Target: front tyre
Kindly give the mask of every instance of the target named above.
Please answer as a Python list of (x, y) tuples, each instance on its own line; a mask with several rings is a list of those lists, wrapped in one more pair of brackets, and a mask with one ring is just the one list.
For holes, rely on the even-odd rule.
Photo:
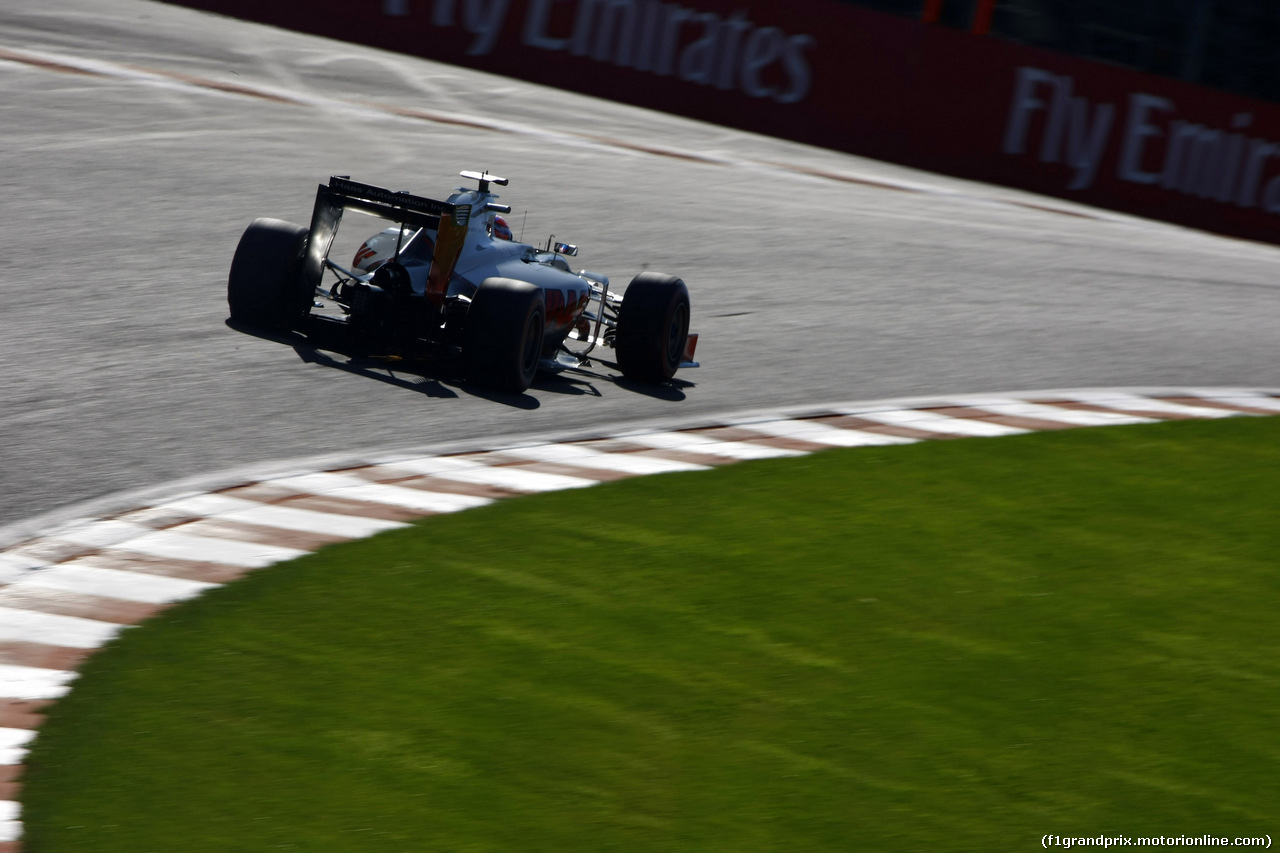
[(618, 366), (627, 378), (646, 383), (660, 383), (670, 380), (682, 362), (689, 328), (690, 302), (687, 287), (681, 279), (673, 276), (647, 272), (636, 276), (628, 286), (619, 309), (615, 342)]
[(276, 331), (290, 331), (308, 310), (311, 295), (303, 291), (300, 273), (309, 230), (303, 227), (279, 219), (259, 218), (251, 223), (240, 238), (231, 266), (228, 281), (228, 301), (231, 320)]
[(474, 294), (467, 316), (463, 352), (468, 376), (477, 383), (495, 390), (521, 394), (532, 384), (542, 350), (546, 313), (542, 290), (533, 284), (512, 279), (494, 277), (484, 280)]

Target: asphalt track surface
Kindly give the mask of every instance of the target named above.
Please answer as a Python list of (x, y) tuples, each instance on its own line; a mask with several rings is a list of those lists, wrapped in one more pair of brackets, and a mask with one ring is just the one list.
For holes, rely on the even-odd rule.
[[(0, 276), (0, 527), (127, 490), (275, 460), (399, 448), (479, 446), (495, 439), (851, 399), (1084, 386), (1279, 386), (1280, 249), (1194, 232), (598, 101), (502, 78), (137, 0), (54, 0), (0, 6), (0, 223), (8, 256)], [(459, 182), (456, 172), (480, 167), (509, 177), (513, 226), (532, 243), (550, 234), (581, 245), (580, 265), (624, 282), (645, 268), (680, 274), (690, 284), (702, 367), (662, 390), (627, 388), (606, 364), (584, 374), (542, 379), (524, 396), (494, 396), (445, 373), (421, 375), (245, 334), (226, 325), (225, 275), (240, 232), (257, 215), (307, 221), (315, 185), (333, 174), (439, 197)]]

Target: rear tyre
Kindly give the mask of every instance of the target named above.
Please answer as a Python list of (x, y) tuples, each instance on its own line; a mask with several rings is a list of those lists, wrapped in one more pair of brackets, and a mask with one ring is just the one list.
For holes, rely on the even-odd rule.
[(636, 276), (628, 286), (618, 313), (615, 347), (619, 367), (626, 378), (645, 383), (660, 383), (670, 380), (682, 362), (689, 328), (690, 302), (686, 285), (678, 277), (646, 272)]
[(542, 348), (545, 323), (545, 302), (541, 289), (530, 283), (496, 277), (484, 280), (473, 295), (467, 318), (463, 352), (468, 376), (477, 383), (498, 391), (521, 394), (530, 386), (537, 370)]
[(303, 291), (300, 273), (309, 229), (285, 221), (258, 217), (243, 233), (233, 258), (228, 280), (228, 303), (232, 320), (276, 331), (289, 331), (297, 325), (310, 306), (311, 295)]

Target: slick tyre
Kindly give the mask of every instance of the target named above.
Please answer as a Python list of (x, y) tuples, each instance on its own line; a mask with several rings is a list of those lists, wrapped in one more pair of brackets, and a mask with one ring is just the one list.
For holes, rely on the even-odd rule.
[(249, 225), (241, 237), (232, 261), (228, 281), (228, 301), (231, 320), (275, 331), (288, 331), (295, 327), (307, 311), (311, 295), (302, 291), (300, 273), (309, 229), (282, 220), (259, 218)]
[(542, 349), (545, 324), (545, 302), (541, 289), (530, 283), (497, 277), (484, 280), (474, 294), (467, 316), (463, 352), (468, 377), (476, 383), (497, 391), (521, 394), (530, 386), (536, 373)]
[(670, 380), (682, 362), (689, 328), (690, 302), (687, 288), (682, 280), (673, 276), (647, 272), (636, 275), (626, 290), (618, 315), (615, 347), (618, 365), (626, 378), (645, 383), (660, 383)]

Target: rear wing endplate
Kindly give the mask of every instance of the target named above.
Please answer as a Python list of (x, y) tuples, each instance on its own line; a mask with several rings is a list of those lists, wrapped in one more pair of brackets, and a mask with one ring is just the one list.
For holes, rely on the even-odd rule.
[[(324, 261), (330, 250), (344, 211), (352, 210), (415, 228), (439, 229), (443, 218), (447, 225), (466, 224), (471, 210), (467, 207), (352, 181), (344, 176), (332, 176), (327, 186), (322, 184), (318, 187), (302, 274), (308, 294), (321, 284)], [(446, 281), (454, 265), (450, 262), (448, 271), (443, 277)]]

